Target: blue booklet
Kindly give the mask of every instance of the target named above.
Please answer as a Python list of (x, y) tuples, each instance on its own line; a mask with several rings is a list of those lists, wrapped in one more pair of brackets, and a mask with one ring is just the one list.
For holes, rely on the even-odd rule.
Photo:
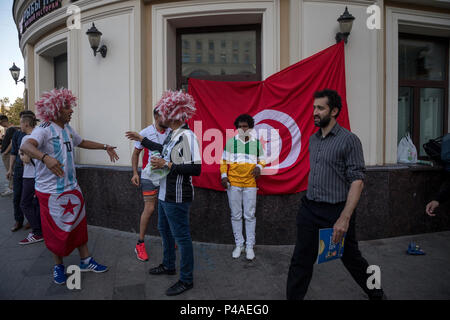
[(341, 258), (344, 251), (345, 233), (340, 243), (332, 243), (333, 228), (327, 228), (325, 229), (319, 229), (319, 248), (318, 253), (317, 264), (319, 264), (333, 260)]

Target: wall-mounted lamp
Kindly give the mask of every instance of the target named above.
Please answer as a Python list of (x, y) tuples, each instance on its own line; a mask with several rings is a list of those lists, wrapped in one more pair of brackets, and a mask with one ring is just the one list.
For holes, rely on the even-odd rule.
[(101, 46), (99, 50), (97, 50), (99, 46), (102, 34), (95, 26), (93, 22), (92, 26), (86, 33), (88, 36), (89, 41), (90, 45), (94, 52), (94, 57), (99, 52), (103, 58), (105, 58), (107, 53), (107, 47), (104, 45)]
[(351, 31), (352, 27), (353, 21), (356, 18), (348, 12), (348, 8), (346, 7), (344, 12), (337, 20), (339, 23), (340, 28), (340, 32), (337, 33), (335, 39), (336, 39), (336, 43), (338, 43), (343, 40), (346, 44), (347, 43), (347, 39)]
[(26, 81), (26, 77), (24, 76), (22, 79), (18, 80), (20, 75), (20, 71), (21, 69), (16, 66), (14, 62), (13, 65), (10, 69), (9, 69), (13, 78), (17, 85), (18, 82), (23, 82), (25, 85)]

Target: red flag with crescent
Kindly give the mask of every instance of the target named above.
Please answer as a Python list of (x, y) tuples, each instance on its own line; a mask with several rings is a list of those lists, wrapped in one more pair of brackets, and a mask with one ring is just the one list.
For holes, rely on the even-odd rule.
[(81, 190), (78, 186), (76, 189), (71, 190), (58, 194), (49, 194), (35, 191), (39, 201), (40, 206), (41, 222), (43, 235), (45, 243), (48, 249), (55, 254), (62, 257), (68, 256), (75, 249), (88, 242), (87, 224), (85, 211), (84, 200)]
[(338, 123), (345, 128), (350, 129), (346, 97), (344, 42), (340, 42), (273, 75), (263, 81), (251, 82), (226, 82), (189, 79), (189, 93), (195, 98), (197, 110), (195, 116), (187, 122), (197, 136), (202, 152), (202, 174), (198, 177), (193, 177), (194, 186), (224, 191), (221, 185), (219, 166), (226, 140), (236, 134), (233, 124), (238, 115), (246, 113), (255, 118), (255, 129), (266, 153), (267, 165), (258, 181), (259, 194), (289, 194), (306, 190), (309, 171), (309, 155), (308, 148), (310, 136), (317, 131), (313, 118), (313, 93), (326, 88), (336, 90), (342, 98), (342, 109), (337, 119)]

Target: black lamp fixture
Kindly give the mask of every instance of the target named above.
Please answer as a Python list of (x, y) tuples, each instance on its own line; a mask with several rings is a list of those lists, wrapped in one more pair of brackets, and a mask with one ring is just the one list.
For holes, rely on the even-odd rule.
[(18, 80), (20, 75), (20, 71), (21, 69), (16, 66), (14, 62), (13, 65), (10, 69), (9, 69), (13, 78), (16, 83), (17, 86), (18, 82), (22, 82), (24, 83), (26, 82), (25, 75), (22, 79)]
[(102, 33), (96, 28), (94, 23), (93, 22), (92, 26), (86, 33), (88, 36), (89, 41), (90, 45), (94, 52), (94, 57), (99, 52), (103, 58), (105, 58), (107, 53), (107, 47), (104, 45), (101, 46), (99, 50), (97, 50), (100, 44)]
[(336, 43), (338, 43), (343, 40), (346, 44), (347, 43), (347, 39), (351, 31), (352, 27), (353, 21), (356, 18), (348, 12), (348, 8), (346, 7), (344, 12), (337, 20), (339, 23), (340, 28), (340, 32), (337, 33), (335, 39), (336, 39)]

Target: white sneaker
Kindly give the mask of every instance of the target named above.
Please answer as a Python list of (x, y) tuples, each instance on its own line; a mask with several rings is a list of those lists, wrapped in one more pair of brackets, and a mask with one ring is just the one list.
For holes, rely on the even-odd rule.
[(236, 259), (240, 257), (241, 253), (245, 251), (245, 247), (243, 246), (235, 246), (237, 247), (233, 250), (232, 255), (233, 258)]
[(253, 248), (247, 248), (246, 251), (246, 256), (247, 260), (253, 260), (255, 258), (255, 254)]

